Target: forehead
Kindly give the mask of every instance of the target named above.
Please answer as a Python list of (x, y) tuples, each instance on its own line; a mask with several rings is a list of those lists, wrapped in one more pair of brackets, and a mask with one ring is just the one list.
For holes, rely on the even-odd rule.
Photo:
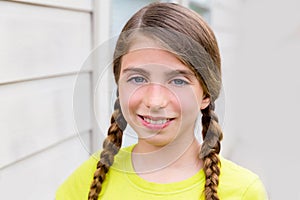
[(189, 70), (189, 68), (183, 63), (172, 53), (168, 51), (162, 49), (151, 47), (146, 47), (148, 48), (143, 48), (131, 50), (126, 54), (123, 56), (121, 66), (121, 71), (128, 68), (132, 67), (136, 68), (138, 67), (142, 67), (140, 68), (147, 67), (150, 71), (150, 68), (159, 68), (169, 70)]

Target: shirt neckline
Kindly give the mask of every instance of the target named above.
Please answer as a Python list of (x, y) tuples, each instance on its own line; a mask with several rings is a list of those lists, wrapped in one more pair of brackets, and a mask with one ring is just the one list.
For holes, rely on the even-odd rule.
[(131, 185), (137, 189), (147, 193), (164, 194), (170, 194), (181, 193), (185, 191), (193, 189), (195, 187), (199, 187), (204, 185), (205, 179), (205, 175), (203, 169), (201, 169), (196, 173), (190, 177), (184, 180), (176, 182), (168, 183), (157, 183), (148, 181), (139, 176), (135, 171), (132, 164), (132, 151), (135, 145), (130, 145), (132, 146), (126, 147), (121, 149), (116, 160), (116, 164), (115, 169), (119, 169), (123, 172), (124, 178), (126, 178)]

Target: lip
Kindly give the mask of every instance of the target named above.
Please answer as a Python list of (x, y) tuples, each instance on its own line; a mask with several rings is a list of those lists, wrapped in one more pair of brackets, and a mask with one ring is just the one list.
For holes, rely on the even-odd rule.
[[(138, 115), (138, 117), (142, 124), (147, 128), (153, 130), (161, 130), (165, 128), (171, 124), (174, 119), (174, 118), (161, 117), (157, 117), (149, 116)], [(144, 120), (144, 118), (146, 118), (157, 121), (159, 120), (163, 120), (167, 119), (167, 122), (166, 122), (162, 124), (152, 124)]]

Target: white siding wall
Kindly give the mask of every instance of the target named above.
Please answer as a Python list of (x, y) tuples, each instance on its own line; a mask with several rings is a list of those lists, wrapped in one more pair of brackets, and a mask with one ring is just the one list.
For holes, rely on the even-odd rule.
[(91, 122), (90, 110), (92, 85), (90, 69), (80, 72), (83, 81), (81, 87), (86, 88), (76, 101), (82, 103), (80, 116), (74, 122), (73, 105), (73, 95), (74, 85), (80, 68), (92, 47), (92, 2), (87, 0), (73, 1), (68, 0), (60, 1), (49, 0), (45, 1), (33, 0), (29, 1), (0, 1), (0, 139), (0, 199), (54, 199), (54, 193), (59, 184), (81, 163), (89, 156), (90, 146)]

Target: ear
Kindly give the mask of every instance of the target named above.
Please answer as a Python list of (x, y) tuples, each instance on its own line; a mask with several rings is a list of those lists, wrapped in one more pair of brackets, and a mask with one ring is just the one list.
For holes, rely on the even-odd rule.
[(201, 103), (200, 108), (202, 110), (206, 108), (210, 103), (210, 98), (208, 97), (204, 97)]

